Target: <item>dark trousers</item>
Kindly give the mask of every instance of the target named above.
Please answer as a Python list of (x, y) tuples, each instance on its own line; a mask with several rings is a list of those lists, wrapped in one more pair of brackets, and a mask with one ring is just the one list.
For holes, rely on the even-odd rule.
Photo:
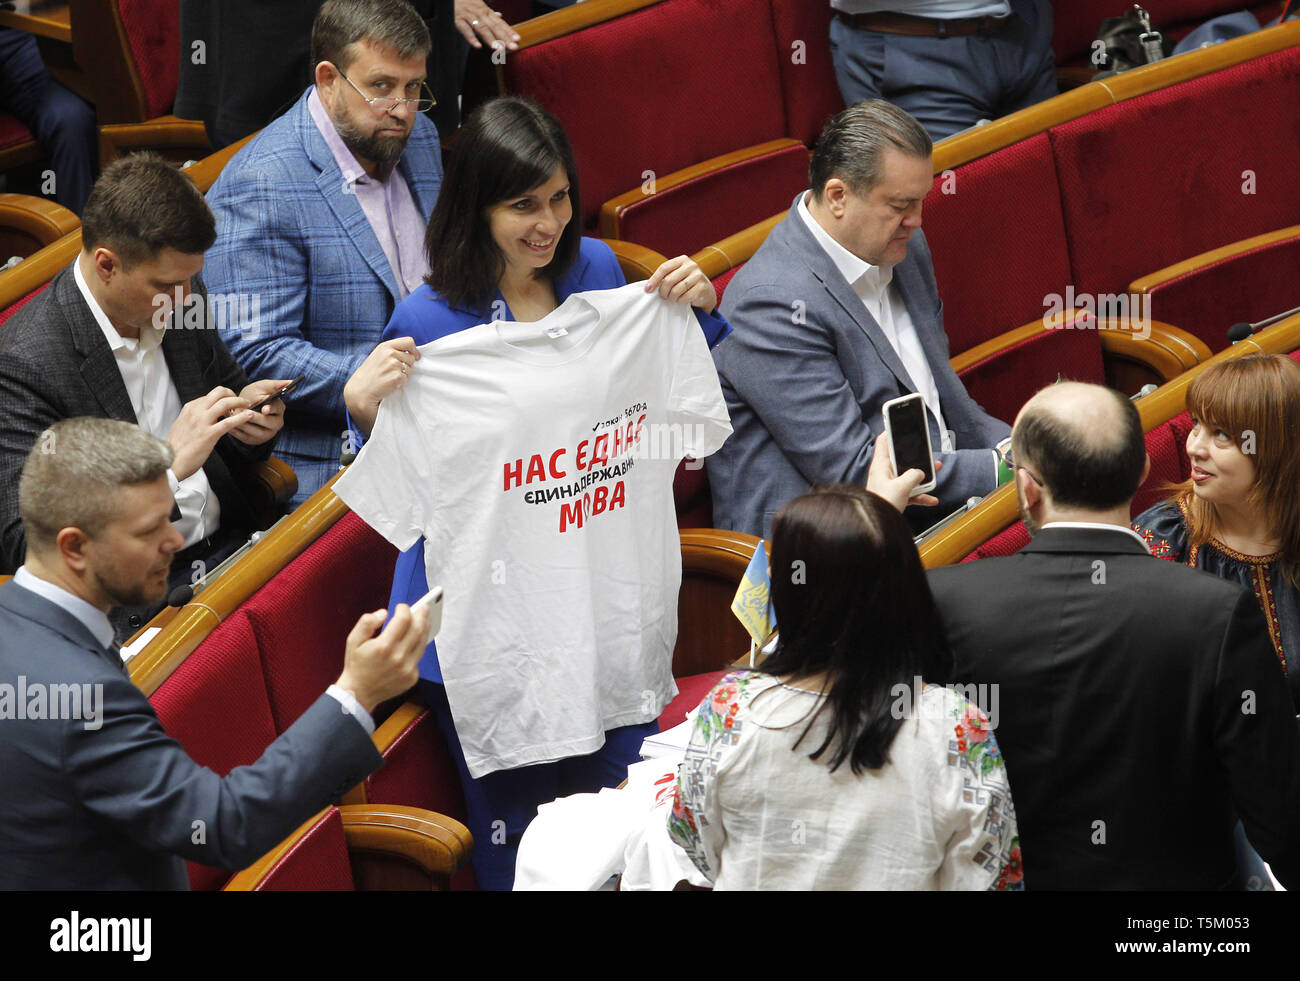
[(95, 112), (88, 104), (54, 80), (46, 70), (33, 35), (13, 29), (0, 29), (0, 107), (24, 123), (50, 158), (55, 182), (54, 199), (80, 216), (95, 179), (98, 157), (98, 138)]

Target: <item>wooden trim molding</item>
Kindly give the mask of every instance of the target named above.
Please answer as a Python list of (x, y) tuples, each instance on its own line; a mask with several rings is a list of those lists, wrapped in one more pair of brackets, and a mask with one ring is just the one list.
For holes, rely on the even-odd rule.
[(8, 307), (50, 280), (71, 263), (81, 250), (81, 237), (80, 226), (31, 255), (15, 267), (0, 274), (0, 310)]
[(1222, 262), (1261, 248), (1300, 237), (1300, 224), (1238, 241), (1200, 254), (1171, 265), (1136, 280), (1129, 287), (1129, 292), (1146, 293), (1164, 284), (1201, 271)]
[(613, 251), (624, 275), (629, 282), (645, 280), (667, 259), (661, 254), (644, 246), (622, 240), (606, 238), (602, 239)]
[(518, 47), (522, 50), (545, 42), (665, 1), (663, 0), (584, 0), (584, 2), (558, 9), (553, 12), (526, 20), (512, 26), (520, 36)]
[(687, 571), (712, 573), (739, 581), (753, 556), (760, 539), (749, 534), (737, 531), (709, 528), (679, 529), (684, 577)]
[(175, 116), (164, 116), (142, 122), (101, 125), (99, 138), (101, 166), (106, 166), (128, 152), (144, 149), (155, 150), (172, 156), (201, 157), (208, 155), (211, 150), (204, 123), (196, 120), (185, 120)]
[[(780, 138), (726, 153), (656, 178), (655, 183), (656, 193), (662, 192), (740, 163), (782, 150), (802, 146), (800, 141), (789, 138)], [(601, 206), (598, 219), (599, 234), (603, 237), (617, 239), (621, 237), (621, 215), (628, 207), (638, 204), (652, 196), (639, 187), (607, 200)]]
[(788, 209), (731, 235), (695, 253), (691, 257), (711, 280), (753, 257), (768, 235), (788, 215)]
[(51, 200), (33, 195), (13, 193), (0, 193), (0, 225), (40, 242), (42, 248), (80, 228), (80, 220), (75, 213)]

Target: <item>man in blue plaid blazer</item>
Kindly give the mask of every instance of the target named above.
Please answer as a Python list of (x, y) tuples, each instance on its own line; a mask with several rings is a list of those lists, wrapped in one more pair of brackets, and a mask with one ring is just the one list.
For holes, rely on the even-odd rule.
[(204, 274), (210, 293), (232, 294), (257, 304), (258, 316), (221, 330), (227, 347), (251, 377), (305, 378), (291, 396), (292, 412), (276, 450), (296, 471), (299, 483), (296, 505), (336, 473), (347, 436), (343, 385), (375, 347), (396, 303), (417, 286), (427, 269), (422, 236), (443, 179), (436, 127), (419, 109), (429, 101), (424, 81), (430, 41), (426, 26), (404, 0), (332, 0), (323, 6), (313, 27), (312, 48), (315, 81), (289, 111), (271, 123), (231, 160), (207, 196), (217, 221), (217, 242), (207, 255)]

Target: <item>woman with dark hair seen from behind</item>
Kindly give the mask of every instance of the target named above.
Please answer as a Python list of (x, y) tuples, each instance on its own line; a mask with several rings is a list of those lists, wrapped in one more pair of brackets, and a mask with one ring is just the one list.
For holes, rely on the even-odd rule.
[(1300, 706), (1300, 458), (1294, 441), (1300, 432), (1300, 365), (1283, 355), (1253, 354), (1215, 364), (1201, 372), (1187, 389), (1186, 406), (1194, 424), (1186, 443), (1191, 475), (1172, 498), (1138, 515), (1133, 524), (1155, 556), (1194, 567), (1252, 589), (1263, 610), (1281, 669), (1285, 671), (1298, 711)]
[(717, 889), (1020, 889), (1023, 881), (1014, 811), (1004, 764), (985, 713), (953, 690), (924, 682), (949, 673), (951, 657), (910, 530), (896, 508), (877, 495), (853, 486), (813, 490), (786, 505), (774, 519), (771, 546), (772, 598), (780, 628), (777, 648), (760, 671), (731, 673), (700, 704), (688, 752), (680, 768), (669, 832)]
[[(421, 345), (493, 320), (537, 321), (551, 313), (573, 293), (617, 288), (626, 283), (613, 252), (602, 242), (581, 235), (578, 180), (571, 148), (559, 124), (539, 106), (520, 98), (500, 98), (478, 107), (459, 131), (425, 241), (431, 268), (424, 285), (397, 306), (376, 350), (348, 381), (344, 394), (353, 428), (370, 434), (382, 399), (403, 387)], [(421, 693), (447, 742), (465, 790), (469, 827), (475, 839), (473, 864), (480, 889), (511, 888), (518, 840), (541, 804), (562, 796), (616, 786), (639, 756), (642, 740), (658, 730), (655, 721), (606, 730), (602, 748), (591, 755), (491, 772), (478, 779), (470, 778), (447, 700), (435, 646), (431, 643), (421, 663)], [(666, 300), (691, 304), (711, 347), (730, 332), (727, 322), (711, 315), (717, 300), (713, 285), (694, 262), (683, 256), (663, 262), (646, 283), (646, 292), (657, 291)], [(413, 601), (427, 592), (423, 538), (398, 558), (389, 606)], [(519, 677), (499, 678), (500, 685), (520, 685)]]

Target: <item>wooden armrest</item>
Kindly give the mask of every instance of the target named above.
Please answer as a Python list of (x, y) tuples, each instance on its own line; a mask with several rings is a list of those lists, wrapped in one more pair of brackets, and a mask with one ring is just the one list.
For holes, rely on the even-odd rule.
[(288, 464), (276, 457), (272, 456), (251, 466), (248, 477), (250, 496), (260, 529), (265, 529), (278, 520), (287, 504), (297, 491), (298, 481), (295, 473)]
[[(384, 720), (376, 729), (372, 737), (377, 749), (381, 755), (386, 755), (399, 736), (403, 733), (427, 710), (425, 706), (413, 701), (405, 701)], [(368, 803), (364, 780), (346, 792), (342, 798), (342, 803), (349, 805), (364, 805)]]
[(0, 226), (29, 237), (39, 243), (38, 248), (51, 244), (61, 237), (80, 228), (80, 221), (77, 215), (69, 209), (45, 198), (24, 194), (0, 193)]
[(344, 805), (340, 810), (358, 890), (414, 888), (436, 888), (445, 890), (451, 877), (469, 858), (473, 847), (473, 836), (464, 825), (452, 818), (432, 811), (401, 805)]
[(1129, 288), (1129, 292), (1144, 293), (1164, 284), (1251, 251), (1300, 236), (1300, 225), (1294, 225), (1286, 228), (1238, 241), (1200, 254), (1171, 265), (1134, 281)]
[(1213, 355), (1210, 349), (1201, 339), (1182, 329), (1160, 321), (1150, 320), (1143, 325), (1144, 331), (1136, 331), (1131, 320), (1107, 320), (1099, 324), (1100, 336), (1106, 367), (1108, 384), (1130, 396), (1150, 382), (1159, 385), (1172, 380)]
[(7, 307), (30, 293), (38, 287), (48, 282), (75, 259), (81, 250), (81, 234), (79, 227), (49, 245), (37, 251), (15, 267), (0, 273), (0, 309)]
[(211, 154), (211, 147), (203, 121), (185, 120), (175, 116), (163, 116), (145, 122), (109, 124), (100, 127), (100, 163), (103, 168), (123, 154), (133, 150), (148, 149), (156, 150), (171, 159), (181, 162), (188, 158), (205, 157)]
[(185, 169), (184, 173), (192, 179), (201, 192), (206, 194), (219, 176), (225, 165), (258, 134), (255, 132), (238, 141), (227, 146), (218, 151), (207, 156)]
[(637, 244), (616, 239), (602, 239), (613, 251), (627, 280), (633, 282), (647, 279), (663, 262), (667, 261), (666, 257), (651, 249)]
[(713, 279), (730, 269), (750, 259), (756, 252), (771, 231), (785, 218), (788, 211), (783, 211), (704, 248), (691, 256), (709, 278)]
[[(747, 160), (779, 150), (794, 147), (803, 147), (799, 141), (788, 138), (781, 138), (726, 153), (659, 177), (655, 179), (655, 194), (660, 192)], [(620, 218), (625, 209), (642, 201), (649, 195), (639, 187), (604, 202), (601, 206), (599, 214), (599, 231), (601, 236), (607, 238), (618, 238), (621, 233)]]
[(1058, 86), (1062, 92), (1066, 92), (1092, 81), (1099, 70), (1093, 67), (1075, 66), (1057, 66), (1056, 71)]
[(584, 0), (584, 2), (558, 9), (553, 12), (511, 25), (520, 36), (518, 46), (520, 50), (575, 32), (584, 28), (664, 1), (660, 0)]
[(924, 568), (932, 568), (958, 562), (978, 547), (1015, 522), (1019, 516), (1019, 512), (1014, 483), (1009, 483), (999, 488), (970, 512), (936, 532), (919, 545), (919, 551)]

